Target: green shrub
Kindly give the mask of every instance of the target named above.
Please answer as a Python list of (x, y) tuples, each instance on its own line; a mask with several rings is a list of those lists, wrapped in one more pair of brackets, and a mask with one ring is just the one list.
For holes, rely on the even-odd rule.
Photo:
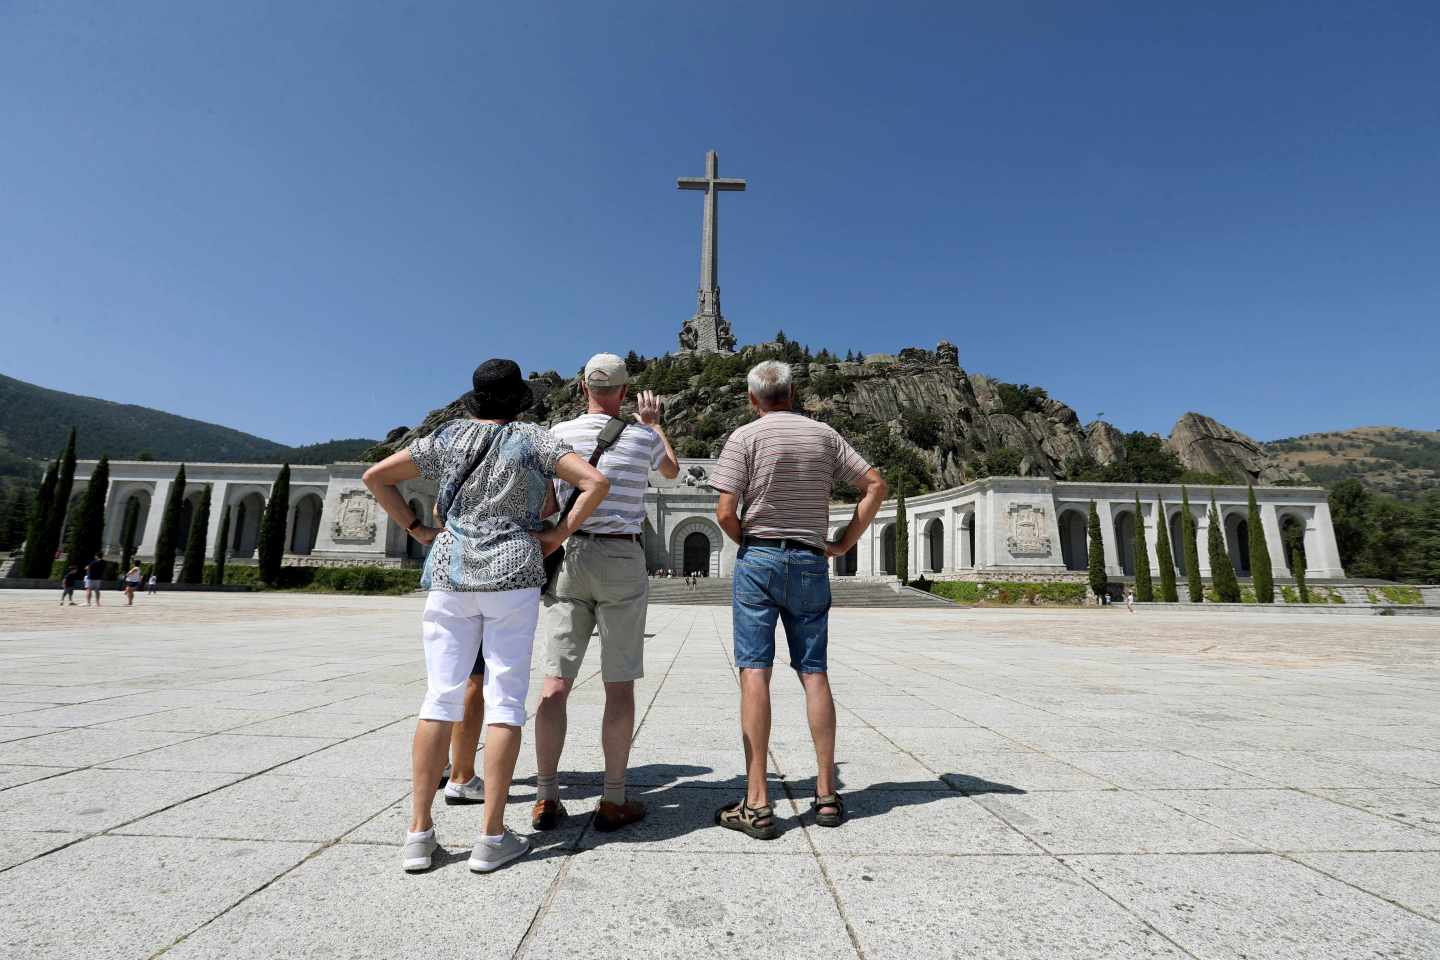
[(936, 581), (931, 592), (955, 602), (965, 604), (990, 603), (1001, 605), (1036, 605), (1045, 604), (1078, 605), (1083, 604), (1087, 590), (1085, 583), (1058, 582), (1032, 583), (994, 581), (988, 582), (954, 581)]
[(1280, 590), (1283, 601), (1288, 604), (1293, 604), (1301, 602), (1297, 591), (1294, 587), (1287, 585), (1281, 585)]
[[(380, 567), (331, 567), (285, 566), (280, 569), (273, 589), (315, 592), (402, 595), (418, 590), (421, 571), (417, 569)], [(251, 586), (265, 588), (258, 566), (250, 565), (227, 564), (224, 570), (224, 582), (228, 585)], [(206, 572), (207, 582), (214, 576), (214, 568), (207, 565)]]
[(1392, 603), (1400, 605), (1420, 605), (1423, 601), (1422, 594), (1418, 588), (1406, 586), (1385, 586), (1379, 588), (1380, 593)]
[(968, 581), (936, 581), (932, 593), (958, 603), (969, 604), (977, 603), (980, 599), (980, 584)]

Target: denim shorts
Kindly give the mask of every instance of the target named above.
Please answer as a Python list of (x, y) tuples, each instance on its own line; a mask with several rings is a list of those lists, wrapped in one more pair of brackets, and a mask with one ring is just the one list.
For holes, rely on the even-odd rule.
[(733, 630), (736, 668), (772, 668), (775, 657), (775, 631), (777, 620), (784, 625), (792, 668), (801, 673), (823, 673), (827, 671), (828, 623), (831, 595), (827, 557), (806, 550), (752, 545), (740, 548), (734, 572), (733, 591)]

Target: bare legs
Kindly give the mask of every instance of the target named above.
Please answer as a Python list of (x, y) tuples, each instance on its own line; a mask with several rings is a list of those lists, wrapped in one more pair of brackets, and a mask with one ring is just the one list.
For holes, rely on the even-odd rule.
[(769, 740), (771, 727), (771, 709), (769, 686), (772, 669), (745, 668), (740, 670), (742, 740), (745, 754), (747, 786), (746, 803), (751, 807), (763, 806), (769, 802), (766, 776)]
[(423, 832), (432, 828), (431, 810), (436, 784), (445, 761), (446, 748), (450, 740), (452, 723), (448, 721), (422, 719), (418, 721), (412, 745), (412, 814), (409, 828), (411, 832)]
[(468, 680), (464, 701), (464, 719), (453, 727), (450, 738), (451, 782), (458, 784), (468, 783), (475, 775), (475, 760), (483, 723), (483, 676), (473, 674)]
[[(605, 704), (602, 722), (601, 738), (605, 759), (605, 775), (608, 782), (621, 782), (625, 780), (634, 728), (635, 706), (633, 681), (605, 682)], [(535, 731), (538, 775), (547, 778), (556, 775), (568, 728), (567, 703), (574, 680), (548, 676), (544, 681), (540, 703), (537, 709)]]
[[(771, 729), (771, 709), (769, 686), (772, 671), (768, 669), (742, 668), (740, 672), (742, 735), (745, 755), (747, 784), (746, 803), (753, 808), (768, 803), (767, 771), (768, 745)], [(806, 695), (807, 717), (817, 757), (816, 794), (824, 797), (835, 792), (834, 756), (836, 733), (836, 715), (827, 673), (800, 673), (799, 677)]]
[(546, 677), (543, 682), (542, 693), (535, 717), (535, 733), (538, 777), (548, 778), (556, 776), (568, 726), (566, 704), (575, 681), (559, 677)]
[[(486, 836), (497, 836), (504, 831), (504, 815), (510, 787), (521, 744), (521, 728), (513, 725), (491, 724), (488, 728), (484, 758), (485, 813), (483, 831)], [(435, 780), (433, 775), (430, 784), (432, 792)], [(438, 776), (439, 770), (438, 766), (434, 774)]]

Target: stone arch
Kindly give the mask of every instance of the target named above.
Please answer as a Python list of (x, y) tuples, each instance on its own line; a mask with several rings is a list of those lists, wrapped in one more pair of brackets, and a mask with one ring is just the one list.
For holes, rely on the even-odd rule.
[(703, 546), (707, 548), (704, 566), (696, 572), (713, 577), (720, 575), (720, 553), (723, 542), (723, 535), (717, 525), (708, 519), (700, 517), (692, 517), (677, 524), (671, 535), (669, 554), (670, 568), (683, 574), (686, 570), (687, 542), (691, 560), (698, 564), (700, 559), (701, 541), (696, 535), (701, 535), (705, 542)]
[(1293, 575), (1293, 554), (1297, 547), (1308, 568), (1308, 556), (1306, 540), (1308, 524), (1305, 518), (1295, 512), (1282, 509), (1278, 515), (1281, 542), (1283, 546), (1285, 569)]
[(323, 507), (323, 501), (317, 493), (305, 492), (298, 497), (291, 508), (290, 526), (290, 537), (287, 545), (289, 554), (308, 555), (312, 553), (317, 541)]
[(1170, 516), (1168, 520), (1171, 546), (1172, 558), (1177, 574), (1185, 575), (1185, 553), (1183, 511), (1177, 509)]
[(929, 572), (941, 572), (944, 568), (944, 525), (942, 519), (935, 517), (926, 522), (924, 527), (927, 554), (925, 568)]
[[(858, 545), (854, 545), (842, 556), (833, 558), (832, 564), (834, 576), (855, 576), (858, 571)], [(838, 540), (848, 527), (842, 526), (836, 528), (831, 534), (831, 541)]]
[(1087, 569), (1088, 563), (1088, 534), (1086, 514), (1077, 508), (1067, 508), (1061, 510), (1058, 520), (1058, 524), (1063, 564), (1067, 570), (1080, 571)]
[(957, 539), (956, 560), (955, 567), (960, 568), (972, 568), (976, 566), (976, 560), (975, 549), (976, 545), (975, 512), (971, 509), (963, 512), (960, 518)]
[(1223, 519), (1223, 528), (1228, 556), (1235, 571), (1238, 576), (1249, 576), (1251, 572), (1250, 563), (1248, 515), (1237, 511), (1226, 514)]
[(254, 556), (258, 542), (261, 521), (265, 505), (265, 498), (257, 491), (252, 491), (237, 498), (232, 504), (231, 543), (231, 557), (248, 558)]
[(1123, 575), (1133, 575), (1135, 571), (1134, 540), (1137, 520), (1133, 509), (1119, 511), (1114, 517), (1113, 524), (1115, 555)]
[(895, 525), (892, 521), (882, 529), (880, 536), (880, 551), (879, 564), (880, 572), (886, 575), (896, 575), (896, 534)]

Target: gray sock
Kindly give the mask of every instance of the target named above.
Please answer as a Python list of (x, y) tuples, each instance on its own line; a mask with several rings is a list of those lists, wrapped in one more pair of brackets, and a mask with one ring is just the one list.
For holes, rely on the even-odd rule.
[(626, 786), (624, 780), (614, 781), (605, 779), (603, 788), (602, 801), (618, 805), (626, 803)]
[(558, 787), (558, 773), (551, 776), (537, 775), (537, 801), (559, 800)]

